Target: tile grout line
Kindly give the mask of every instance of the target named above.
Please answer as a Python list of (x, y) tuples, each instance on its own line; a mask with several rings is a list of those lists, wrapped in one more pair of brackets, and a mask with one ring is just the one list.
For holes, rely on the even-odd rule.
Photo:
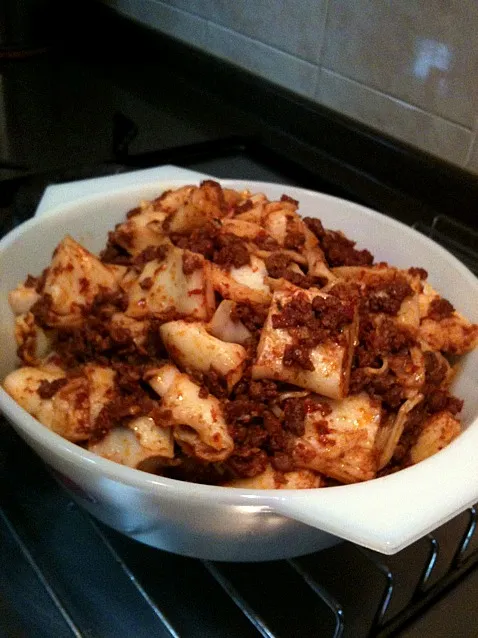
[(320, 45), (316, 62), (316, 78), (315, 83), (314, 90), (311, 97), (317, 102), (320, 103), (319, 93), (320, 89), (320, 79), (322, 68), (323, 68), (321, 63), (323, 56), (325, 47), (327, 27), (330, 11), (330, 4), (331, 0), (325, 0), (326, 3), (325, 8), (323, 24), (322, 40)]
[(477, 139), (478, 133), (478, 115), (475, 119), (474, 126), (471, 132), (471, 137), (466, 157), (464, 163), (464, 167), (469, 167), (473, 152), (474, 147)]
[(433, 117), (450, 124), (462, 130), (471, 134), (473, 133), (473, 127), (469, 127), (449, 119), (432, 111), (428, 111), (417, 105), (406, 101), (392, 94), (385, 92), (347, 76), (326, 67), (322, 66), (321, 69), (331, 76), (334, 76), (341, 80), (344, 80), (353, 84), (358, 87), (365, 89), (375, 94), (393, 101), (401, 105), (425, 115)]
[(207, 19), (208, 27), (214, 27), (225, 32), (239, 37), (250, 43), (253, 43), (299, 62), (313, 67), (317, 67), (317, 63), (295, 54), (268, 43), (236, 30), (231, 27), (215, 22), (210, 19)]

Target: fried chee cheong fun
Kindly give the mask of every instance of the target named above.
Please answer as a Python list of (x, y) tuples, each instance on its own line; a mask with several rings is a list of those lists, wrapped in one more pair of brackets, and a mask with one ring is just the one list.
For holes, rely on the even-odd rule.
[(299, 216), (299, 203), (287, 195), (273, 202), (263, 194), (227, 189), (208, 179), (197, 186), (186, 186), (141, 203), (109, 233), (107, 245), (98, 258), (68, 236), (56, 248), (49, 266), (37, 277), (31, 275), (8, 296), (15, 318), (15, 335), (21, 366), (4, 379), (5, 390), (28, 412), (53, 431), (103, 457), (139, 469), (182, 480), (229, 486), (275, 489), (314, 488), (368, 480), (417, 463), (448, 445), (459, 433), (462, 401), (450, 393), (456, 357), (472, 350), (478, 344), (478, 326), (469, 322), (427, 282), (427, 272), (416, 266), (404, 271), (384, 263), (375, 263), (372, 254), (336, 230), (325, 229), (319, 219)]

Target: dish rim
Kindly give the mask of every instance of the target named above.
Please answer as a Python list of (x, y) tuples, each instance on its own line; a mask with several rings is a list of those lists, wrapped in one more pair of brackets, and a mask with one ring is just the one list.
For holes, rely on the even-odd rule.
[[(262, 507), (295, 519), (346, 539), (385, 553), (394, 553), (473, 504), (478, 497), (478, 473), (468, 475), (469, 480), (465, 480), (465, 467), (478, 464), (478, 413), (464, 431), (444, 450), (418, 464), (391, 475), (360, 483), (333, 487), (302, 490), (259, 490), (197, 484), (158, 476), (104, 459), (51, 431), (20, 407), (4, 390), (0, 387), (0, 408), (18, 431), (24, 431), (35, 443), (66, 460), (76, 468), (90, 468), (94, 473), (156, 495), (167, 493), (169, 498), (189, 500), (193, 497), (200, 502), (218, 500), (224, 505), (248, 505)], [(425, 248), (434, 251), (447, 261), (451, 261), (468, 283), (475, 287), (478, 295), (478, 279), (456, 258), (444, 248), (429, 238), (399, 221), (367, 207), (348, 200), (308, 189), (270, 182), (217, 178), (222, 187), (257, 189), (256, 192), (281, 189), (285, 192), (303, 195), (337, 203), (371, 219), (378, 219), (422, 242)], [(108, 201), (112, 196), (131, 195), (155, 188), (159, 194), (165, 190), (192, 183), (191, 179), (167, 180), (156, 179), (151, 182), (78, 198), (69, 203), (58, 205), (38, 217), (30, 219), (12, 230), (0, 240), (0, 256), (33, 227), (56, 226), (66, 216), (76, 217), (81, 214), (81, 207), (96, 202)], [(414, 494), (414, 507), (430, 505), (430, 498), (433, 493), (431, 482), (434, 477), (434, 488), (441, 487), (442, 501), (447, 504), (434, 510), (440, 515), (434, 517), (428, 509), (428, 522), (422, 514), (414, 519), (415, 526), (403, 520), (407, 510), (402, 507), (398, 514), (396, 508), (407, 494), (404, 488), (419, 484), (421, 489)], [(380, 504), (387, 510), (388, 520), (378, 529), (373, 519)], [(359, 500), (362, 513), (349, 506)], [(451, 464), (455, 464), (459, 471), (449, 474)], [(355, 530), (348, 528), (352, 522), (359, 524)], [(118, 210), (118, 219), (126, 214)], [(355, 511), (355, 519), (348, 514)]]

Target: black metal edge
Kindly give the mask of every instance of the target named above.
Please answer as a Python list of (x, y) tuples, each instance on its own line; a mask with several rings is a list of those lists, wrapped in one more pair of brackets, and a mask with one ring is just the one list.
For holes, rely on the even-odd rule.
[(415, 598), (408, 606), (382, 627), (372, 634), (374, 638), (398, 638), (407, 627), (434, 605), (439, 605), (443, 599), (456, 585), (467, 577), (478, 565), (478, 553), (475, 553), (469, 560), (460, 567), (453, 569), (429, 590), (425, 593)]

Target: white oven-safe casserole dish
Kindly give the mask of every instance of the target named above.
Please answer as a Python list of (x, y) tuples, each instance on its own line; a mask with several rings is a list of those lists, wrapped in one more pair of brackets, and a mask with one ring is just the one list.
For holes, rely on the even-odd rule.
[[(4, 390), (0, 388), (0, 409), (18, 433), (52, 469), (57, 478), (83, 507), (103, 522), (136, 539), (162, 549), (194, 557), (231, 561), (268, 560), (295, 556), (322, 549), (342, 538), (388, 554), (396, 552), (456, 515), (478, 499), (478, 354), (477, 350), (463, 357), (453, 388), (453, 393), (466, 401), (461, 417), (463, 432), (445, 449), (414, 466), (375, 480), (336, 487), (300, 490), (256, 490), (195, 484), (161, 477), (114, 463), (85, 450), (44, 427), (19, 406)], [(378, 261), (385, 261), (401, 268), (419, 266), (428, 270), (430, 283), (471, 321), (478, 322), (478, 280), (448, 252), (427, 238), (398, 222), (358, 205), (326, 195), (288, 186), (247, 181), (221, 180), (221, 186), (264, 193), (273, 201), (284, 193), (300, 202), (299, 212), (302, 216), (319, 217), (326, 227), (342, 231), (362, 248), (368, 248)], [(107, 234), (141, 200), (154, 198), (167, 189), (179, 187), (189, 182), (182, 180), (146, 184), (78, 200), (51, 210), (47, 216), (27, 222), (10, 233), (0, 243), (1, 378), (5, 377), (17, 364), (12, 313), (8, 303), (8, 292), (24, 280), (27, 274), (39, 274), (49, 262), (53, 249), (68, 234), (96, 254), (103, 248)]]

